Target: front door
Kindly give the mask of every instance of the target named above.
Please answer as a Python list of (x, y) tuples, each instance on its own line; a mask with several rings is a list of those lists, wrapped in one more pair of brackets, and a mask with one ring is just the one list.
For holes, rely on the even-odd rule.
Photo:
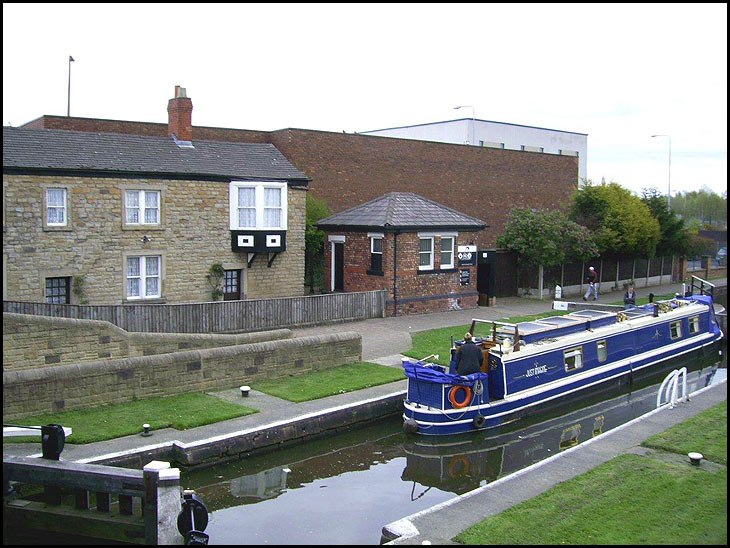
[(239, 300), (241, 299), (241, 272), (240, 268), (235, 270), (225, 270), (224, 291), (224, 301)]
[(344, 243), (333, 242), (333, 253), (334, 257), (333, 264), (333, 291), (340, 292), (344, 291)]

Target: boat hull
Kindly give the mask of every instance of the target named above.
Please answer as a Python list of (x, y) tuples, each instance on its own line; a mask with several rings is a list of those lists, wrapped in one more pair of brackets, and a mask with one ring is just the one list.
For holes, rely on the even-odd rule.
[[(422, 435), (453, 435), (502, 426), (528, 415), (545, 412), (550, 408), (574, 405), (577, 400), (613, 387), (622, 382), (633, 382), (637, 379), (670, 370), (677, 360), (701, 352), (717, 354), (719, 347), (718, 342), (722, 337), (722, 333), (711, 331), (700, 336), (591, 369), (579, 375), (513, 394), (481, 405), (474, 396), (471, 404), (459, 409), (446, 409), (447, 405), (425, 405), (410, 385), (414, 380), (409, 379), (408, 399), (404, 403), (404, 422), (406, 429)], [(442, 401), (446, 401), (448, 392), (454, 387), (442, 384)]]

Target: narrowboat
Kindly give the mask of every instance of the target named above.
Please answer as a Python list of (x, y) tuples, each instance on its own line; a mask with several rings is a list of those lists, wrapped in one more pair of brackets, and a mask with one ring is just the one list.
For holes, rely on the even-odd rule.
[[(617, 380), (657, 372), (669, 359), (712, 346), (724, 336), (715, 317), (712, 296), (703, 294), (656, 302), (626, 310), (579, 309), (565, 314), (517, 324), (473, 319), (470, 329), (473, 339), (482, 349), (484, 361), (481, 371), (465, 376), (455, 374), (455, 357), (463, 341), (452, 344), (449, 368), (422, 360), (402, 360), (408, 383), (403, 417), (405, 431), (425, 435), (448, 435), (475, 431), (503, 425), (548, 406), (566, 404)], [(491, 324), (491, 334), (483, 339), (474, 334), (478, 324)]]

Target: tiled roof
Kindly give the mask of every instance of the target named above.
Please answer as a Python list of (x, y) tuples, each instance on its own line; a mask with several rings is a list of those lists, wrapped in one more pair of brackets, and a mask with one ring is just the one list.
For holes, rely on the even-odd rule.
[(179, 147), (172, 138), (61, 130), (38, 130), (3, 127), (3, 170), (83, 171), (192, 177), (198, 176), (228, 178), (279, 179), (308, 181), (308, 177), (299, 171), (272, 144), (218, 142), (214, 141), (193, 141), (193, 148)]
[(457, 228), (475, 230), (480, 230), (486, 228), (487, 224), (479, 219), (467, 215), (413, 193), (392, 192), (374, 200), (320, 220), (316, 225), (321, 229), (377, 229), (432, 229)]

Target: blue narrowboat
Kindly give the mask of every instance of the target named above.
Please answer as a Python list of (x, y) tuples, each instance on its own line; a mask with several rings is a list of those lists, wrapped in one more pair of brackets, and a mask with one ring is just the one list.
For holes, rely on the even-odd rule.
[(461, 377), (455, 371), (455, 357), (463, 341), (458, 341), (451, 348), (451, 365), (447, 367), (423, 361), (404, 360), (403, 365), (408, 384), (404, 408), (404, 427), (406, 431), (426, 435), (447, 435), (474, 431), (503, 425), (551, 404), (562, 405), (620, 378), (657, 372), (667, 360), (714, 345), (723, 335), (714, 314), (713, 302), (710, 294), (676, 298), (620, 311), (593, 309), (576, 310), (564, 315), (515, 324), (474, 319), (469, 330), (473, 334), (479, 322), (491, 324), (491, 334), (484, 338), (472, 337), (485, 355), (481, 372)]

